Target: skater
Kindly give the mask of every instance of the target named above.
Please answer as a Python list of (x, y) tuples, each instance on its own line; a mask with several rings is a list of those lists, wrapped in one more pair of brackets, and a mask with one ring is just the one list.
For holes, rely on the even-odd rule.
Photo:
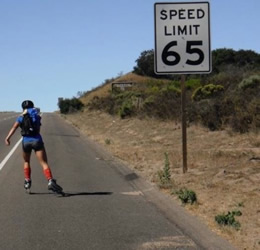
[(10, 144), (10, 139), (19, 126), (21, 129), (21, 133), (23, 137), (22, 142), (23, 155), (24, 163), (24, 177), (25, 175), (24, 188), (29, 191), (32, 183), (31, 178), (31, 172), (30, 159), (32, 150), (34, 150), (37, 158), (43, 169), (43, 173), (48, 181), (48, 189), (56, 193), (62, 193), (62, 188), (57, 184), (55, 179), (53, 179), (52, 173), (47, 161), (47, 156), (42, 138), (40, 134), (41, 118), (39, 114), (39, 110), (35, 108), (33, 102), (29, 100), (24, 100), (22, 104), (23, 113), (16, 120), (14, 124), (10, 130), (5, 140), (6, 145), (9, 146)]

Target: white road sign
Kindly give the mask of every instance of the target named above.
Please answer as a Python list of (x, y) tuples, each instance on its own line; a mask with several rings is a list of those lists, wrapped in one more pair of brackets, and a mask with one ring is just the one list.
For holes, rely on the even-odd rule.
[(196, 74), (211, 73), (211, 59), (210, 36), (210, 23), (209, 2), (189, 2), (163, 3), (154, 3), (155, 27), (155, 74)]

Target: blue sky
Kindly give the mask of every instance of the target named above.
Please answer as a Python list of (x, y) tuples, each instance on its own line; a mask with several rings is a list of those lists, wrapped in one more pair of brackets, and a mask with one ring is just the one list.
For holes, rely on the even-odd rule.
[[(43, 112), (51, 112), (58, 109), (57, 104), (59, 97), (70, 98), (77, 95), (78, 91), (88, 91), (98, 86), (107, 79), (130, 72), (136, 64), (136, 60), (142, 51), (154, 48), (154, 14), (153, 9), (154, 3), (168, 1), (138, 0), (0, 0), (0, 82), (1, 86), (0, 99), (0, 111), (21, 111), (20, 103), (25, 99), (32, 99)], [(260, 0), (210, 0), (211, 14), (211, 46), (213, 50), (217, 48), (250, 49), (260, 53), (260, 34), (259, 30), (260, 20)]]

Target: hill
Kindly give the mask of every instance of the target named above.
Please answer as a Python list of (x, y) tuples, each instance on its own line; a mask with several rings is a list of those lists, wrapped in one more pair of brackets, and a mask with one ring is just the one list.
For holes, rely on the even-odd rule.
[[(80, 99), (85, 106), (88, 106), (92, 101), (94, 97), (104, 98), (110, 95), (112, 90), (112, 83), (117, 83), (132, 82), (140, 85), (144, 85), (148, 82), (153, 80), (155, 78), (144, 76), (138, 75), (134, 73), (130, 72), (115, 79), (111, 79), (106, 81), (102, 84), (96, 88), (90, 91), (89, 91), (82, 96), (81, 95)], [(170, 80), (166, 80), (166, 82), (170, 82)]]
[[(247, 51), (243, 50), (235, 51), (231, 49), (219, 49), (212, 52), (213, 64), (213, 70), (211, 74), (207, 75), (187, 75), (185, 85), (187, 89), (186, 105), (187, 121), (190, 124), (201, 124), (213, 131), (225, 129), (227, 127), (231, 127), (233, 131), (243, 133), (251, 131), (259, 131), (260, 123), (260, 54), (250, 50)], [(162, 120), (168, 120), (179, 121), (180, 117), (181, 91), (180, 76), (176, 75), (166, 75), (158, 76), (153, 73), (154, 64), (154, 54), (153, 50), (141, 52), (140, 57), (136, 60), (137, 64), (132, 72), (116, 78), (108, 79), (98, 87), (90, 91), (81, 94), (79, 99), (75, 98), (71, 99), (59, 99), (59, 106), (62, 113), (74, 112), (84, 107), (91, 110), (101, 110), (112, 115), (118, 115), (122, 118), (131, 117), (153, 117)], [(123, 85), (129, 85), (124, 89)]]
[[(191, 77), (186, 80), (187, 91), (186, 95), (187, 115), (187, 123), (201, 124), (213, 131), (224, 129), (229, 126), (236, 132), (244, 133), (250, 131), (259, 131), (260, 125), (260, 73), (254, 72), (235, 79), (228, 73), (220, 73), (209, 79), (205, 79), (201, 77)], [(88, 92), (80, 98), (85, 107), (91, 110), (101, 110), (112, 115), (118, 115), (122, 118), (131, 117), (140, 117), (138, 118), (151, 117), (163, 120), (169, 120), (179, 121), (181, 116), (181, 94), (180, 80), (160, 79), (144, 76), (140, 76), (133, 73), (129, 73), (112, 81), (107, 82), (93, 91)], [(118, 87), (112, 90), (112, 86), (121, 86), (117, 83), (123, 84), (132, 82), (132, 87), (123, 90)]]

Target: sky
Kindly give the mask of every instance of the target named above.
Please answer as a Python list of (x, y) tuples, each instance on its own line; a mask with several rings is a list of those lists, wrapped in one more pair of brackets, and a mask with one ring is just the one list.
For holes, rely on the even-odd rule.
[[(106, 80), (132, 71), (140, 54), (145, 50), (154, 49), (155, 44), (154, 25), (154, 3), (171, 1), (137, 0), (0, 0), (0, 111), (21, 111), (21, 104), (23, 100), (29, 99), (34, 101), (36, 107), (40, 107), (43, 112), (52, 112), (58, 110), (58, 97), (71, 98), (77, 96), (78, 92), (88, 91), (100, 85)], [(211, 49), (226, 48), (250, 50), (260, 53), (260, 17), (259, 13), (260, 7), (260, 0), (210, 0), (210, 11)], [(177, 2), (194, 2), (192, 1), (173, 1)]]

